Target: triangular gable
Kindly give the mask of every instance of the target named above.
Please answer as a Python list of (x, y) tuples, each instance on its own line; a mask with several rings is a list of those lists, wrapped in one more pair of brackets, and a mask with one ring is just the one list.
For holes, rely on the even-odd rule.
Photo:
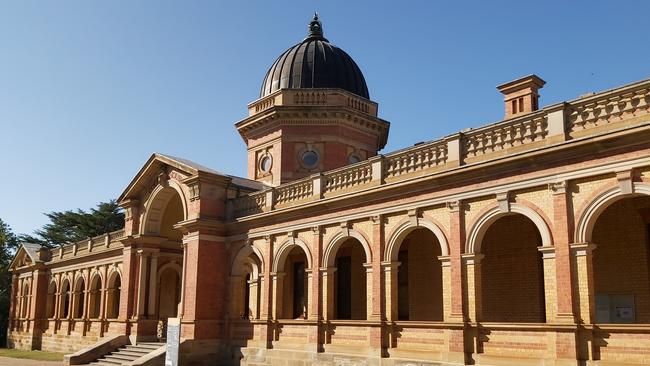
[(147, 161), (120, 196), (117, 201), (120, 202), (133, 198), (137, 195), (141, 188), (157, 176), (158, 176), (165, 166), (170, 166), (177, 169), (191, 177), (199, 175), (203, 175), (224, 178), (232, 181), (232, 183), (252, 190), (258, 190), (266, 188), (264, 184), (243, 178), (235, 177), (216, 171), (186, 159), (184, 159), (158, 153), (154, 153)]
[(38, 261), (40, 261), (39, 256), (37, 252), (42, 248), (40, 245), (34, 244), (24, 243), (26, 244), (21, 244), (9, 266), (11, 270), (26, 266), (30, 266), (34, 264)]

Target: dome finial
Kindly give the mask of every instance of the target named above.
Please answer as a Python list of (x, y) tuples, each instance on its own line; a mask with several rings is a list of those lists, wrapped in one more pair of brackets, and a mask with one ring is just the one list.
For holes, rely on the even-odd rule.
[(323, 38), (323, 34), (322, 25), (318, 17), (318, 13), (314, 12), (313, 20), (310, 23), (308, 28), (309, 30), (308, 37), (311, 38), (311, 37), (318, 38)]

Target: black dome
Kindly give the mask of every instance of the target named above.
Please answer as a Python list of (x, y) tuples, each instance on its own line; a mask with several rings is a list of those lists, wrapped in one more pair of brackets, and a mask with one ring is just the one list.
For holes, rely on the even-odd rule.
[(309, 26), (309, 35), (300, 43), (288, 49), (276, 60), (267, 73), (260, 91), (260, 99), (280, 89), (321, 88), (341, 88), (362, 97), (369, 99), (368, 89), (364, 77), (356, 63), (346, 52), (330, 43), (323, 37), (322, 26), (316, 13)]

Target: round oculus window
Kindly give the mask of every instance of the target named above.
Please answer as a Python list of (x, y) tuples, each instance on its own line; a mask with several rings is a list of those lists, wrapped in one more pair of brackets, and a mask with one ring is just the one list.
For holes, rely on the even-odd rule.
[(271, 155), (264, 155), (260, 160), (260, 165), (259, 163), (260, 169), (261, 171), (266, 173), (270, 171), (272, 164), (272, 159)]
[(313, 150), (308, 150), (304, 152), (303, 151), (301, 158), (303, 164), (308, 168), (313, 168), (317, 165), (319, 160), (319, 156), (317, 152)]
[(355, 154), (351, 154), (348, 159), (349, 164), (354, 164), (358, 163), (362, 160), (359, 156)]

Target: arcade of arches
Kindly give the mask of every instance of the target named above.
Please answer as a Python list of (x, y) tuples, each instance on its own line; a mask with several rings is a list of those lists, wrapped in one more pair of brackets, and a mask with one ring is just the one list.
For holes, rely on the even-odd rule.
[[(333, 145), (336, 159), (330, 158), (328, 141), (303, 146), (289, 138), (301, 136), (297, 120), (322, 123), (323, 132), (358, 131), (349, 138), (370, 145), (383, 141), (386, 124), (377, 118), (375, 103), (338, 89), (310, 93), (279, 88), (249, 107), (250, 116), (236, 126), (250, 144), (250, 179), (226, 175), (187, 160), (154, 153), (118, 199), (126, 214), (124, 229), (50, 250), (27, 242), (19, 248), (11, 264), (12, 286), (8, 346), (16, 348), (71, 352), (97, 352), (108, 340), (120, 343), (163, 342), (168, 318), (180, 318), (181, 365), (230, 364), (360, 364), (437, 363), (511, 365), (650, 365), (650, 148), (647, 143), (650, 138), (650, 81), (641, 83), (506, 119), (502, 122), (376, 157), (377, 149)], [(315, 165), (290, 161), (292, 151), (306, 153)], [(263, 134), (281, 124), (281, 143)], [(321, 169), (334, 161), (354, 162), (327, 172)], [(76, 356), (69, 357), (68, 364), (89, 363)]]

